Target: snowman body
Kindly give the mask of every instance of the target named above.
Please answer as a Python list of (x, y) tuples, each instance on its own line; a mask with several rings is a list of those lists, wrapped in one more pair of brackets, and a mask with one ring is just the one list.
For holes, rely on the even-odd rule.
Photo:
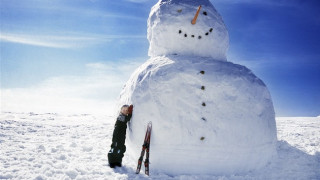
[[(173, 0), (169, 1), (160, 0), (152, 9), (148, 21), (148, 38), (150, 42), (149, 55), (152, 57), (134, 72), (121, 93), (119, 104), (131, 104), (135, 106), (133, 116), (129, 125), (127, 141), (128, 152), (133, 159), (138, 159), (143, 141), (147, 123), (152, 120), (153, 128), (151, 138), (150, 163), (150, 170), (174, 174), (197, 174), (201, 173), (212, 174), (239, 173), (262, 167), (275, 155), (276, 131), (274, 112), (272, 101), (268, 90), (264, 83), (258, 78), (246, 67), (227, 62), (225, 53), (228, 47), (228, 34), (221, 18), (210, 2), (206, 0), (192, 1)], [(199, 10), (197, 24), (190, 24), (197, 9)], [(201, 10), (195, 4), (201, 2)], [(205, 17), (201, 18), (201, 12)]]

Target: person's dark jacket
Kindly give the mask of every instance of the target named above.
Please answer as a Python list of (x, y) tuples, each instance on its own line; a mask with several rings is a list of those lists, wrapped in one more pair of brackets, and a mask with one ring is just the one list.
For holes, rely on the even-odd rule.
[(119, 147), (124, 154), (125, 151), (125, 142), (126, 134), (127, 122), (129, 122), (132, 116), (131, 114), (126, 116), (121, 113), (120, 114), (117, 118), (117, 121), (116, 121), (113, 133), (112, 143), (111, 147)]
[(123, 155), (126, 150), (125, 142), (126, 136), (127, 122), (129, 122), (132, 116), (132, 114), (127, 115), (127, 116), (121, 113), (120, 114), (117, 118), (114, 129), (113, 134), (111, 148), (108, 154), (108, 156), (109, 164), (111, 165), (115, 164), (121, 166)]

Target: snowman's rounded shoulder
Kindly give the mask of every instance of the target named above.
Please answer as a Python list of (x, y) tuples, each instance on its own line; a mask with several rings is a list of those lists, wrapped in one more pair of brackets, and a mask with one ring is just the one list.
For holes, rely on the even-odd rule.
[(251, 70), (244, 66), (243, 65), (235, 64), (231, 62), (223, 60), (217, 60), (210, 57), (187, 56), (172, 55), (170, 56), (159, 56), (151, 58), (144, 65), (145, 69), (152, 70), (156, 70), (161, 72), (164, 71), (168, 71), (172, 70), (176, 73), (193, 70), (196, 70), (197, 72), (204, 71), (208, 73), (211, 73), (219, 75), (219, 73), (226, 75), (230, 75), (243, 76), (241, 75), (249, 76), (247, 75), (256, 77)]
[(172, 56), (160, 56), (152, 57), (143, 64), (138, 70), (137, 74), (140, 81), (146, 78), (155, 80), (159, 78), (163, 80), (163, 77), (169, 78), (178, 75), (176, 74), (194, 75), (198, 75), (202, 73), (207, 77), (219, 77), (238, 78), (242, 79), (265, 86), (265, 85), (251, 70), (246, 67), (242, 65), (232, 63), (232, 62), (216, 60), (212, 58), (203, 57), (199, 57), (171, 55)]
[(148, 74), (154, 74), (160, 72), (166, 71), (168, 69), (172, 68), (172, 64), (176, 63), (175, 62), (169, 58), (168, 58), (164, 56), (160, 56), (158, 57), (153, 57), (149, 59), (144, 63), (137, 69), (135, 74), (143, 75)]

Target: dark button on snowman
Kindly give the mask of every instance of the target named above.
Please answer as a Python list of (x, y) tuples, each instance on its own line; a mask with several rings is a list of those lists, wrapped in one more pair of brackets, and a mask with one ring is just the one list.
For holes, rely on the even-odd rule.
[(152, 121), (153, 127), (150, 155), (150, 171), (155, 170), (171, 174), (193, 174), (206, 173), (206, 174), (243, 172), (262, 167), (275, 155), (276, 131), (274, 110), (271, 97), (265, 84), (246, 67), (228, 62), (226, 58), (226, 53), (229, 43), (229, 39), (227, 30), (222, 19), (209, 0), (160, 0), (151, 10), (148, 22), (148, 39), (150, 43), (149, 52), (150, 59), (142, 65), (134, 72), (121, 93), (119, 104), (135, 104), (135, 110), (129, 127), (127, 141), (128, 151), (134, 160), (138, 159), (144, 137), (147, 122)]

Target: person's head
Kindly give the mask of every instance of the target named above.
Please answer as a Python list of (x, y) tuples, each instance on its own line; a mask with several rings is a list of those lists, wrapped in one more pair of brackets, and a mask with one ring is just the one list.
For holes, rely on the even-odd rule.
[(121, 107), (121, 111), (120, 112), (125, 115), (127, 115), (129, 112), (129, 105), (124, 105)]

